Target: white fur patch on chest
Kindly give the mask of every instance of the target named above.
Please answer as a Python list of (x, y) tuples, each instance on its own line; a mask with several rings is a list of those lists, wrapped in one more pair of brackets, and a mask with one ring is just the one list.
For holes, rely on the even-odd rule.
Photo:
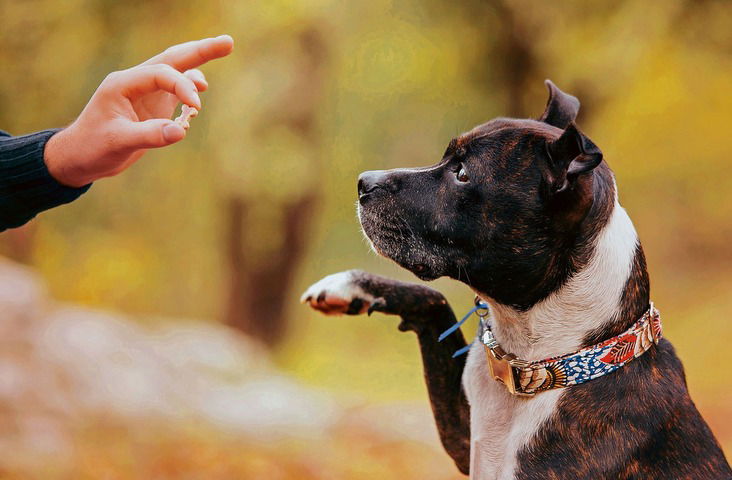
[[(525, 360), (536, 361), (578, 350), (587, 334), (614, 318), (618, 311), (624, 287), (630, 274), (638, 240), (635, 230), (627, 214), (616, 200), (611, 217), (596, 241), (595, 249), (587, 265), (558, 290), (527, 312), (519, 312), (485, 298), (492, 306), (492, 328), (497, 340), (506, 350)], [(471, 478), (483, 480), (513, 480), (521, 450), (529, 447), (538, 430), (555, 412), (564, 389), (549, 390), (528, 398), (511, 396), (504, 386), (491, 378), (483, 345), (477, 340), (469, 352), (463, 378), (463, 384), (471, 409)]]
[(556, 404), (564, 391), (560, 389), (548, 391), (529, 398), (512, 396), (503, 386), (490, 377), (483, 345), (476, 341), (469, 353), (463, 378), (464, 385), (471, 408), (471, 455), (470, 470), (472, 479), (489, 480), (509, 480), (514, 478), (518, 451), (528, 445), (538, 429), (551, 415), (556, 409)]

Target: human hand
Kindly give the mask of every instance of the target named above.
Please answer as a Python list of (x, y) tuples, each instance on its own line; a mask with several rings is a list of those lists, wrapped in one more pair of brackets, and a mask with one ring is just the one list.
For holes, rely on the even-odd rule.
[(208, 85), (203, 74), (197, 67), (211, 60), (229, 55), (233, 48), (233, 39), (227, 35), (184, 43), (171, 47), (141, 64), (126, 70), (110, 73), (102, 82), (77, 119), (68, 127), (51, 137), (45, 146), (44, 159), (50, 174), (58, 181), (66, 186), (79, 187), (101, 178), (118, 174), (137, 161), (147, 149), (166, 146), (182, 140), (187, 135), (183, 127), (170, 119), (179, 101), (200, 110), (201, 104), (198, 93), (206, 90)]

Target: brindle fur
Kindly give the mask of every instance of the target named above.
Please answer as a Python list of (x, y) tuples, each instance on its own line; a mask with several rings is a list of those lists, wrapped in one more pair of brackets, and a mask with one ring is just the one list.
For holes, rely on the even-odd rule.
[[(461, 332), (457, 331), (442, 342), (438, 342), (439, 335), (454, 324), (456, 320), (451, 308), (442, 294), (428, 287), (394, 280), (355, 270), (353, 274), (354, 282), (365, 291), (378, 298), (370, 310), (402, 317), (399, 330), (415, 332), (419, 341), (426, 383), (434, 416), (442, 444), (461, 472), (467, 474), (469, 469), (470, 447), (469, 406), (462, 389), (461, 382), (466, 357), (451, 358), (453, 353), (467, 344)], [(348, 313), (360, 311), (361, 305), (350, 305)]]

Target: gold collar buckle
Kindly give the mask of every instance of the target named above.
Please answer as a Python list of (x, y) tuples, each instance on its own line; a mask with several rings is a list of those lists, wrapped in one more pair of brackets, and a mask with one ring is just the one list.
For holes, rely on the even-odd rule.
[(528, 397), (534, 396), (534, 392), (527, 393), (522, 391), (518, 379), (518, 373), (514, 368), (525, 368), (529, 366), (529, 362), (517, 358), (514, 354), (508, 353), (498, 344), (490, 329), (484, 324), (481, 339), (486, 351), (487, 360), (490, 372), (492, 377), (503, 384), (512, 395)]

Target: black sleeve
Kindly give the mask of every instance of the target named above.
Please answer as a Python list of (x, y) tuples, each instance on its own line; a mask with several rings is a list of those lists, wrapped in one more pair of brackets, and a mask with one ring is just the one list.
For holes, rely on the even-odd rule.
[(46, 143), (59, 129), (53, 129), (22, 136), (14, 137), (0, 130), (0, 231), (10, 228), (21, 226), (42, 211), (73, 201), (89, 189), (91, 184), (78, 188), (69, 187), (61, 184), (50, 175), (44, 161), (44, 150)]

